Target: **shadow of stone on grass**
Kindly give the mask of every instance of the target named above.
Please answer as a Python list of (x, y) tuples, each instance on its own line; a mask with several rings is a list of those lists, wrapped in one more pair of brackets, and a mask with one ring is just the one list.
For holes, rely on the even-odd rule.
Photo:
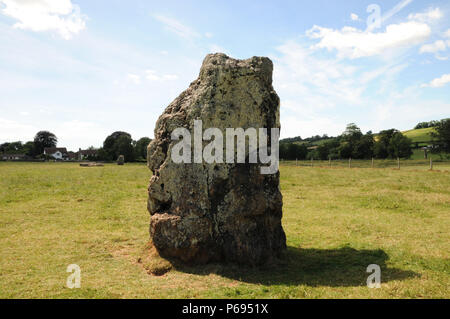
[(297, 285), (343, 287), (358, 286), (366, 286), (367, 277), (371, 274), (366, 272), (367, 266), (371, 264), (378, 264), (381, 269), (381, 283), (397, 280), (402, 280), (420, 276), (416, 273), (394, 268), (390, 268), (385, 264), (389, 257), (383, 250), (359, 250), (348, 247), (333, 249), (304, 249), (292, 247), (288, 247), (282, 258), (264, 266), (256, 267), (245, 267), (233, 264), (211, 264), (199, 266), (190, 266), (182, 265), (175, 261), (172, 262), (177, 270), (193, 274), (204, 275), (214, 273), (227, 278), (249, 283), (268, 285)]

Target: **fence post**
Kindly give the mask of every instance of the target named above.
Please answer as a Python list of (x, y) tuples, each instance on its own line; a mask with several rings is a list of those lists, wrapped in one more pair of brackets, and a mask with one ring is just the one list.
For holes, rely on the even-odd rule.
[(398, 156), (397, 161), (397, 166), (399, 170), (400, 168), (400, 160)]
[(331, 157), (329, 157), (329, 167), (331, 167)]
[(296, 166), (298, 166), (298, 161), (296, 157)]
[(371, 167), (372, 168), (374, 168), (374, 159), (372, 156)]
[(349, 159), (349, 168), (351, 168), (351, 156)]
[(432, 158), (430, 155), (430, 170), (433, 170), (433, 165)]
[(311, 167), (313, 167), (313, 157), (311, 157)]

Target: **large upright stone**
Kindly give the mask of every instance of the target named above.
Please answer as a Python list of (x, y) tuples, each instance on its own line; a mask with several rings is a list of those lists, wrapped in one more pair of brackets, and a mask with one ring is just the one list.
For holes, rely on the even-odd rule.
[(202, 263), (210, 261), (229, 261), (253, 265), (263, 263), (277, 256), (286, 246), (285, 235), (281, 225), (282, 211), (282, 198), (279, 188), (279, 173), (264, 175), (259, 171), (262, 164), (230, 164), (226, 163), (176, 164), (171, 159), (171, 149), (178, 141), (171, 141), (171, 132), (178, 127), (185, 127), (192, 133), (195, 120), (203, 120), (203, 130), (213, 127), (222, 130), (225, 139), (226, 128), (279, 128), (279, 99), (272, 86), (273, 63), (268, 58), (256, 57), (245, 60), (232, 59), (224, 54), (209, 54), (204, 60), (198, 78), (169, 105), (157, 121), (154, 134), (156, 138), (148, 145), (148, 165), (153, 173), (149, 187), (148, 209), (151, 215), (150, 234), (153, 244), (162, 256), (173, 257), (192, 263)]

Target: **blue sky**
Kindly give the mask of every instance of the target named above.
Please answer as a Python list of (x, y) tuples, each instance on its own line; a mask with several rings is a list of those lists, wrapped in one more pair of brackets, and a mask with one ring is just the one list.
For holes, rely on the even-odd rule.
[[(411, 128), (418, 122), (450, 117), (450, 2), (409, 0), (377, 1), (166, 1), (0, 0), (0, 141), (31, 140), (38, 130), (51, 130), (59, 139), (59, 146), (74, 150), (91, 146), (99, 147), (107, 135), (117, 130), (127, 131), (136, 139), (145, 136), (153, 137), (154, 124), (166, 106), (197, 77), (202, 60), (207, 53), (222, 52), (236, 58), (248, 58), (255, 55), (270, 57), (274, 63), (274, 86), (281, 100), (281, 137), (341, 134), (347, 123), (354, 122), (364, 131), (397, 128), (403, 130)], [(375, 9), (367, 10), (370, 4), (378, 5)]]

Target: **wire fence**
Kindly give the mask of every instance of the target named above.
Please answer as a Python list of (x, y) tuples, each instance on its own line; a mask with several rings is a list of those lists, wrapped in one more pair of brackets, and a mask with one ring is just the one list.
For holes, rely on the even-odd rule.
[(310, 160), (280, 160), (280, 165), (306, 167), (333, 168), (377, 168), (400, 169), (432, 170), (445, 170), (450, 171), (450, 160), (438, 159), (429, 158), (431, 159), (416, 160), (402, 159), (381, 159), (365, 160), (345, 159), (323, 160), (318, 160), (314, 159)]

